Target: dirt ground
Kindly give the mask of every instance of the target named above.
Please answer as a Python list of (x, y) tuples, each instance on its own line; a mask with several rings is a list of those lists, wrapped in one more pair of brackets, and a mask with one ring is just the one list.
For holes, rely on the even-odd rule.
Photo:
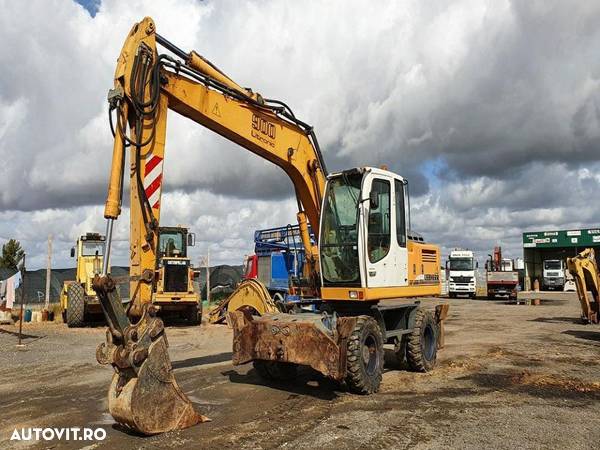
[[(250, 366), (231, 366), (231, 332), (225, 326), (177, 327), (167, 329), (171, 356), (178, 381), (201, 413), (210, 417), (213, 421), (182, 431), (147, 438), (128, 434), (113, 426), (105, 398), (113, 369), (95, 363), (95, 346), (104, 339), (104, 328), (68, 329), (64, 324), (24, 324), (26, 351), (15, 350), (17, 326), (0, 326), (0, 448), (122, 448), (126, 449), (193, 448), (395, 449), (402, 448), (598, 448), (600, 432), (600, 327), (579, 324), (579, 303), (573, 298), (544, 301), (540, 306), (508, 305), (501, 301), (452, 300), (446, 328), (447, 347), (439, 353), (437, 370), (427, 374), (413, 373), (398, 367), (390, 350), (381, 392), (368, 397), (349, 394), (334, 383), (306, 369), (294, 383), (265, 385)], [(16, 427), (72, 427), (104, 427), (108, 436), (103, 442), (17, 442), (8, 440)]]

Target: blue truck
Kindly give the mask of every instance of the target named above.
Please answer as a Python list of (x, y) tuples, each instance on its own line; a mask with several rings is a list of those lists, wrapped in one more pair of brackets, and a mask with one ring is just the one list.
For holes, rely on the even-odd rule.
[[(305, 258), (305, 254), (301, 239), (298, 225), (287, 225), (287, 226), (258, 230), (254, 234), (254, 254), (247, 256), (244, 262), (244, 279), (257, 279), (264, 284), (274, 300), (283, 301), (288, 293), (290, 277), (297, 277), (302, 275)], [(314, 236), (309, 227), (309, 234), (314, 242)]]

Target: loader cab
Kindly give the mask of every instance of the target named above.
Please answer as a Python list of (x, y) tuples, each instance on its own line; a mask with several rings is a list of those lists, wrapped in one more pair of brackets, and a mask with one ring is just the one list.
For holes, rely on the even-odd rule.
[(184, 258), (187, 256), (188, 236), (187, 229), (176, 227), (161, 227), (159, 230), (159, 241), (158, 248), (159, 258), (167, 257), (172, 258)]
[[(386, 170), (366, 167), (350, 170), (330, 175), (327, 181), (323, 203), (320, 231), (320, 255), (322, 286), (332, 288), (339, 287), (382, 288), (408, 286), (407, 225), (407, 201), (406, 182), (402, 177)], [(356, 299), (360, 300), (361, 290), (350, 291), (350, 300), (353, 296), (352, 292), (356, 292)]]

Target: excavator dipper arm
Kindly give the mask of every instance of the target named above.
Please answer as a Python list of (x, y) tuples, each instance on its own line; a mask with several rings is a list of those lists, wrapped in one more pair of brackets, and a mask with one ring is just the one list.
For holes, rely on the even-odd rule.
[[(600, 272), (595, 258), (595, 254), (593, 248), (589, 248), (584, 250), (576, 256), (571, 258), (567, 258), (567, 266), (569, 271), (574, 278), (577, 292), (581, 307), (582, 320), (586, 323), (600, 323)], [(592, 294), (592, 301), (590, 301), (587, 294), (589, 290)]]
[[(305, 295), (318, 295), (318, 246), (309, 238), (308, 223), (318, 237), (321, 202), (326, 178), (326, 169), (312, 128), (296, 118), (283, 102), (265, 99), (248, 89), (242, 88), (196, 52), (186, 53), (157, 34), (153, 20), (147, 17), (131, 28), (117, 62), (113, 88), (109, 93), (109, 116), (114, 139), (112, 162), (104, 215), (107, 220), (106, 246), (103, 270), (93, 283), (108, 323), (107, 340), (98, 347), (97, 358), (100, 363), (111, 364), (115, 371), (109, 392), (109, 411), (119, 423), (145, 434), (153, 434), (186, 427), (208, 419), (196, 412), (177, 384), (173, 375), (162, 321), (158, 318), (151, 303), (157, 263), (158, 229), (160, 218), (167, 114), (170, 109), (215, 132), (257, 155), (281, 167), (293, 182), (298, 202), (298, 220), (306, 258), (304, 278), (310, 282), (303, 284), (298, 293)], [(107, 272), (114, 220), (120, 216), (125, 173), (130, 176), (130, 306), (126, 312), (117, 298), (115, 283)], [(158, 54), (157, 43), (177, 56)], [(130, 156), (129, 171), (125, 170), (126, 148)]]

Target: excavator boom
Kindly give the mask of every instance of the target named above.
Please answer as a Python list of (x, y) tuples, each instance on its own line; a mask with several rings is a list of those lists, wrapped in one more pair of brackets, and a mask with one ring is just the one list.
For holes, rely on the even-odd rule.
[[(318, 288), (318, 248), (309, 238), (308, 224), (318, 233), (322, 194), (327, 172), (312, 128), (296, 118), (284, 103), (266, 99), (248, 89), (242, 88), (196, 52), (185, 52), (157, 34), (153, 20), (147, 17), (133, 26), (124, 44), (115, 69), (114, 86), (108, 94), (110, 123), (114, 138), (112, 162), (104, 214), (107, 221), (105, 258), (102, 273), (94, 279), (93, 286), (99, 298), (108, 323), (107, 341), (98, 347), (97, 358), (101, 364), (111, 364), (116, 371), (109, 392), (109, 410), (117, 422), (147, 435), (184, 428), (208, 419), (194, 411), (192, 404), (178, 386), (172, 372), (164, 326), (151, 302), (156, 285), (157, 249), (160, 218), (167, 113), (170, 109), (215, 132), (281, 167), (294, 183), (298, 200), (298, 220), (307, 258), (303, 284), (298, 293), (314, 295)], [(130, 306), (126, 312), (121, 304), (106, 263), (109, 259), (114, 221), (121, 213), (127, 148), (129, 149), (130, 169)], [(157, 44), (169, 50), (176, 57), (158, 53)]]

